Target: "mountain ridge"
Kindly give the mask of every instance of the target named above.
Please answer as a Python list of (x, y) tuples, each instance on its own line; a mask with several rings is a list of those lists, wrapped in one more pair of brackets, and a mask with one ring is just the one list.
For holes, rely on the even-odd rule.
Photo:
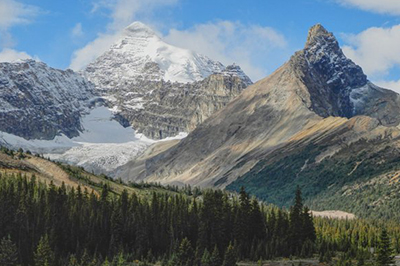
[(41, 62), (37, 62), (33, 60), (22, 60), (15, 63), (0, 63), (0, 131), (9, 133), (29, 139), (52, 139), (57, 135), (63, 134), (71, 138), (77, 136), (82, 129), (80, 122), (81, 117), (87, 113), (87, 111), (99, 98), (93, 85), (85, 79), (71, 70), (60, 70), (52, 68)]
[[(146, 161), (146, 180), (178, 184), (188, 183), (192, 185), (224, 187), (243, 176), (251, 177), (248, 173), (257, 166), (260, 161), (268, 159), (274, 161), (272, 154), (295, 143), (304, 148), (300, 143), (310, 143), (306, 139), (311, 137), (317, 139), (322, 129), (329, 135), (338, 132), (343, 132), (343, 139), (337, 138), (336, 152), (347, 145), (360, 141), (373, 131), (378, 133), (372, 138), (390, 138), (391, 134), (387, 134), (385, 130), (375, 130), (381, 128), (387, 128), (395, 132), (399, 131), (396, 127), (399, 123), (398, 116), (400, 103), (398, 94), (378, 87), (369, 82), (361, 68), (345, 57), (332, 33), (330, 33), (319, 24), (310, 29), (304, 50), (295, 53), (290, 60), (268, 77), (250, 86), (225, 107), (214, 114), (177, 145)], [(329, 147), (320, 147), (323, 151), (329, 154)], [(262, 187), (262, 178), (260, 182), (253, 186)], [(212, 132), (218, 132), (218, 137), (213, 137)], [(363, 128), (367, 125), (368, 131)]]

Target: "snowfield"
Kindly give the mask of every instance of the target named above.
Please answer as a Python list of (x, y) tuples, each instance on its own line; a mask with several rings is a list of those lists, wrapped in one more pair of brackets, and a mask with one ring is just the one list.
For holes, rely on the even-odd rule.
[[(63, 135), (59, 136), (52, 140), (28, 140), (8, 133), (0, 132), (0, 143), (7, 146), (15, 148), (22, 148), (35, 153), (39, 153), (53, 160), (64, 162), (83, 167), (87, 170), (97, 174), (104, 173), (108, 173), (134, 159), (141, 154), (151, 145), (157, 141), (149, 139), (141, 134), (136, 134), (133, 128), (129, 127), (125, 128), (118, 122), (114, 120), (112, 111), (103, 106), (98, 106), (88, 112), (90, 113), (82, 118), (83, 132), (77, 137), (70, 139)], [(180, 139), (186, 137), (187, 133), (181, 133), (175, 137), (162, 140)]]

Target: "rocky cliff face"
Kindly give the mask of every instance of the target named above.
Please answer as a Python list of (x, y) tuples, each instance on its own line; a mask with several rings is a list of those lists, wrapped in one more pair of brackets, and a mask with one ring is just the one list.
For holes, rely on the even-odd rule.
[(43, 63), (29, 60), (13, 63), (0, 63), (0, 131), (8, 133), (28, 139), (53, 139), (56, 135), (63, 134), (71, 138), (78, 135), (81, 129), (80, 119), (95, 98), (95, 90), (93, 85), (81, 76), (70, 70), (63, 71), (51, 68)]
[[(270, 76), (250, 86), (224, 108), (214, 114), (177, 145), (162, 153), (146, 161), (147, 180), (169, 183), (189, 183), (195, 185), (224, 187), (247, 173), (263, 159), (273, 160), (276, 156), (274, 152), (294, 142), (306, 144), (306, 135), (314, 141), (321, 131), (333, 132), (353, 128), (347, 137), (336, 138), (338, 149), (351, 143), (350, 135), (356, 138), (368, 135), (370, 130), (379, 127), (395, 126), (399, 124), (400, 103), (398, 94), (378, 87), (369, 82), (360, 67), (344, 56), (335, 38), (319, 24), (310, 29), (305, 48), (297, 53), (285, 64)], [(348, 119), (360, 115), (370, 116), (368, 124), (375, 126), (367, 130), (362, 127), (352, 127)], [(261, 178), (254, 186), (263, 186)], [(381, 137), (386, 137), (383, 129)]]
[(220, 63), (191, 51), (172, 46), (163, 42), (150, 28), (139, 22), (135, 22), (125, 29), (119, 40), (106, 52), (84, 70), (84, 74), (89, 80), (96, 84), (98, 90), (103, 97), (107, 99), (115, 114), (124, 118), (132, 125), (134, 129), (152, 139), (161, 139), (174, 136), (181, 132), (190, 132), (213, 113), (224, 106), (245, 88), (252, 83), (239, 67), (234, 65), (225, 67)]
[(175, 136), (181, 132), (189, 132), (195, 129), (197, 125), (203, 122), (212, 114), (223, 107), (243, 90), (247, 87), (248, 83), (236, 73), (227, 70), (221, 73), (212, 75), (200, 81), (186, 84), (161, 81), (157, 82), (144, 82), (142, 88), (148, 87), (151, 93), (139, 95), (129, 93), (123, 94), (119, 92), (113, 95), (115, 98), (113, 102), (117, 107), (118, 113), (129, 121), (134, 129), (152, 139), (161, 139)]
[(369, 82), (366, 77), (361, 68), (344, 55), (334, 35), (326, 30), (322, 25), (318, 24), (310, 29), (305, 47), (304, 49), (296, 53), (290, 60), (289, 64), (298, 79), (307, 86), (307, 89), (311, 103), (310, 109), (321, 117), (336, 116), (351, 118), (356, 115), (367, 115), (378, 118), (384, 125), (397, 125), (400, 121), (397, 114), (400, 112), (399, 105), (399, 96), (394, 92), (380, 88)]
[(354, 115), (354, 108), (350, 98), (350, 93), (352, 89), (362, 87), (367, 84), (367, 78), (360, 67), (355, 64), (343, 54), (335, 37), (319, 24), (310, 29), (306, 44), (304, 49), (296, 53), (290, 60), (290, 65), (295, 71), (297, 76), (303, 83), (307, 85), (312, 104), (311, 107), (317, 114), (323, 117), (336, 116), (350, 117)]

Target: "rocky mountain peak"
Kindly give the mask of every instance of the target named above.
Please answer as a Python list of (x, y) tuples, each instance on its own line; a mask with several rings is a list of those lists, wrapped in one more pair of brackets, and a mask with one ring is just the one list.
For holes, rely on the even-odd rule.
[[(163, 41), (151, 28), (140, 22), (135, 22), (126, 28), (119, 39), (102, 55), (93, 62), (85, 69), (85, 73), (90, 80), (101, 88), (112, 89), (118, 89), (118, 87), (128, 87), (135, 84), (139, 81), (167, 81), (185, 83), (199, 81), (216, 72), (222, 71), (224, 67), (221, 63), (213, 60), (205, 56), (192, 51), (171, 45)], [(153, 73), (149, 73), (149, 66), (152, 66)]]
[(310, 99), (312, 103), (311, 109), (322, 117), (333, 116), (351, 117), (355, 115), (355, 109), (350, 97), (351, 91), (366, 85), (368, 81), (361, 68), (345, 56), (341, 49), (337, 40), (333, 34), (329, 32), (321, 25), (317, 24), (309, 30), (307, 41), (304, 49), (293, 56), (290, 63), (299, 77), (306, 85), (310, 94)]
[(224, 106), (252, 82), (242, 71), (239, 66), (232, 66), (226, 67), (221, 63), (190, 50), (168, 44), (154, 30), (140, 22), (134, 22), (126, 28), (120, 37), (108, 50), (85, 69), (84, 74), (89, 80), (95, 84), (101, 95), (105, 98), (116, 114), (125, 118), (139, 132), (153, 139), (159, 139), (175, 136), (182, 132), (189, 132), (213, 113)]
[(157, 35), (155, 31), (146, 25), (141, 22), (137, 21), (131, 24), (124, 29), (123, 34), (125, 36), (133, 37), (137, 37), (141, 36), (141, 37), (145, 36), (150, 37), (154, 36), (156, 37)]
[(306, 45), (306, 48), (322, 42), (325, 43), (332, 43), (338, 45), (336, 38), (334, 37), (332, 33), (328, 32), (321, 24), (316, 24), (309, 29)]
[(232, 65), (228, 65), (220, 74), (225, 75), (223, 76), (228, 76), (230, 77), (235, 76), (241, 79), (246, 85), (247, 86), (251, 85), (253, 83), (250, 78), (246, 75), (240, 67), (240, 66), (233, 63)]
[(345, 56), (341, 49), (337, 40), (333, 34), (328, 32), (322, 25), (318, 24), (310, 28), (304, 51), (304, 55), (307, 61), (310, 70), (316, 71), (323, 75), (323, 80), (329, 85), (336, 90), (352, 87), (359, 87), (364, 86), (367, 82), (367, 77), (359, 66)]

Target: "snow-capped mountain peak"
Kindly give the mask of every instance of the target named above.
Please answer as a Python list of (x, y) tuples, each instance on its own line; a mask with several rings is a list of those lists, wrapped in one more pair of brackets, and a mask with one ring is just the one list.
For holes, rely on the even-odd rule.
[[(214, 61), (205, 56), (201, 55), (189, 50), (173, 46), (164, 42), (151, 28), (140, 22), (135, 22), (124, 29), (118, 41), (107, 51), (94, 62), (89, 65), (85, 71), (90, 80), (99, 85), (105, 88), (115, 88), (122, 84), (137, 83), (138, 80), (168, 81), (184, 83), (198, 81), (203, 79), (215, 72), (220, 72), (225, 68), (220, 62)], [(121, 82), (116, 84), (116, 80)]]
[(157, 36), (156, 32), (149, 27), (143, 23), (138, 21), (136, 21), (134, 22), (125, 28), (123, 34), (126, 36), (133, 35), (131, 36), (136, 36), (140, 35), (145, 36)]

